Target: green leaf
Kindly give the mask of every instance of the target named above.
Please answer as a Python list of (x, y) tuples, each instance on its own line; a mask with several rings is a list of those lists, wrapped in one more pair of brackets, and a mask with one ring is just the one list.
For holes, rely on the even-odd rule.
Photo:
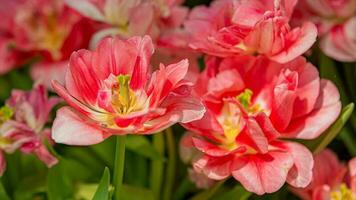
[(30, 77), (25, 73), (25, 69), (20, 69), (22, 70), (16, 70), (12, 71), (8, 74), (12, 87), (25, 90), (29, 90), (33, 84), (33, 82)]
[(136, 187), (128, 185), (123, 185), (123, 192), (120, 194), (122, 195), (120, 199), (125, 200), (155, 200), (154, 194), (151, 190), (144, 188), (140, 187)]
[(350, 102), (350, 104), (343, 108), (343, 109), (340, 115), (333, 125), (326, 130), (323, 134), (316, 139), (311, 141), (305, 141), (304, 144), (315, 153), (317, 153), (321, 151), (334, 139), (344, 126), (347, 121), (350, 117), (352, 113), (354, 108), (354, 104)]
[(110, 173), (108, 168), (106, 167), (105, 166), (104, 172), (98, 187), (94, 195), (93, 200), (108, 200), (110, 195), (109, 196), (110, 190), (109, 192), (110, 186)]
[(59, 164), (56, 165), (49, 170), (47, 180), (47, 189), (48, 199), (51, 200), (57, 200), (70, 199), (73, 195), (73, 186), (71, 182), (63, 169), (63, 166), (60, 161)]
[(11, 87), (9, 83), (4, 77), (0, 77), (0, 102), (2, 105), (2, 101), (8, 98), (10, 94), (11, 90)]
[(339, 135), (340, 138), (343, 142), (347, 148), (351, 156), (354, 157), (356, 156), (356, 137), (354, 136), (354, 132), (351, 131), (349, 127), (345, 127), (341, 132)]
[(320, 73), (320, 77), (327, 79), (333, 82), (337, 87), (340, 93), (341, 99), (343, 103), (349, 102), (348, 97), (349, 99), (349, 97), (345, 90), (344, 84), (341, 78), (340, 74), (338, 70), (338, 66), (336, 66), (334, 61), (323, 53), (320, 53), (319, 63)]
[(163, 160), (163, 158), (150, 142), (146, 137), (142, 136), (131, 135), (126, 138), (126, 147), (127, 149), (140, 155), (151, 159), (154, 160)]
[(28, 176), (22, 179), (17, 186), (15, 191), (14, 194), (14, 200), (23, 200), (36, 199), (40, 196), (44, 196), (46, 192), (46, 188), (45, 177), (34, 173), (32, 173), (31, 176)]
[(231, 190), (221, 195), (217, 195), (219, 196), (212, 199), (215, 200), (224, 200), (228, 199), (241, 200), (247, 200), (252, 194), (246, 191), (242, 186), (238, 185)]
[(0, 199), (3, 200), (10, 200), (10, 199), (7, 193), (6, 192), (4, 187), (1, 181), (0, 182)]

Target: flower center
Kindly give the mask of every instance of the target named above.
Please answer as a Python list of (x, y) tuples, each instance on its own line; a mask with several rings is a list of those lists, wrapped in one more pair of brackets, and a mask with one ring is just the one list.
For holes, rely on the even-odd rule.
[(55, 10), (50, 10), (49, 13), (27, 12), (18, 15), (16, 19), (20, 26), (25, 28), (24, 30), (28, 36), (27, 36), (31, 43), (31, 47), (36, 48), (39, 50), (47, 50), (55, 60), (61, 59), (61, 48), (70, 30), (70, 26), (72, 22), (68, 22), (64, 25), (59, 23), (57, 19), (59, 17)]
[(6, 148), (14, 142), (10, 139), (5, 137), (0, 136), (0, 149), (5, 149)]
[(222, 114), (218, 117), (218, 121), (223, 129), (224, 133), (224, 135), (217, 135), (217, 136), (222, 142), (222, 143), (221, 147), (228, 150), (232, 150), (236, 148), (237, 144), (235, 140), (236, 138), (239, 134), (241, 130), (243, 125), (242, 124), (241, 118), (242, 118), (241, 112), (239, 108), (235, 103), (231, 102), (226, 102), (223, 107), (221, 113)]
[(253, 92), (249, 89), (245, 89), (242, 93), (237, 96), (236, 99), (244, 109), (245, 112), (249, 115), (255, 115), (255, 114), (260, 112), (263, 111), (263, 110), (259, 104), (253, 104), (251, 101), (253, 94)]
[(347, 187), (345, 183), (344, 183), (340, 185), (339, 189), (331, 192), (331, 199), (334, 200), (354, 200), (356, 197), (356, 195)]
[(114, 84), (113, 88), (112, 89), (112, 105), (116, 112), (122, 115), (142, 110), (145, 106), (146, 99), (144, 95), (140, 92), (136, 92), (131, 89), (130, 86), (130, 81), (131, 77), (128, 75), (121, 75), (117, 76), (117, 84)]
[(236, 138), (244, 127), (244, 115), (251, 116), (263, 111), (263, 110), (259, 104), (253, 104), (252, 101), (253, 92), (249, 89), (245, 89), (245, 90), (233, 99), (227, 100), (223, 106), (220, 116), (218, 117), (218, 121), (224, 132), (224, 136), (218, 135), (217, 136), (222, 142), (222, 147), (229, 150), (235, 150), (238, 146), (237, 141), (236, 143)]
[(14, 114), (12, 109), (8, 106), (6, 105), (0, 108), (0, 126), (4, 123), (12, 118), (13, 114)]
[(11, 140), (8, 138), (1, 136), (2, 132), (1, 127), (5, 122), (11, 119), (14, 113), (12, 109), (8, 106), (6, 105), (0, 108), (0, 149), (4, 149), (5, 148), (11, 144), (12, 144), (12, 140)]

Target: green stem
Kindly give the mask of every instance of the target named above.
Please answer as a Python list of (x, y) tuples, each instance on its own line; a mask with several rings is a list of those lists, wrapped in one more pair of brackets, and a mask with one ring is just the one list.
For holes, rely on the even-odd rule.
[(226, 180), (227, 179), (220, 181), (216, 183), (213, 187), (200, 193), (199, 193), (190, 199), (191, 200), (207, 200), (211, 199), (214, 195), (220, 188), (223, 185)]
[(167, 138), (168, 159), (166, 174), (166, 178), (165, 185), (163, 193), (163, 200), (170, 200), (171, 198), (174, 180), (175, 174), (176, 158), (176, 154), (174, 138), (173, 132), (171, 128), (167, 128), (169, 129), (166, 129), (166, 133), (165, 135)]
[[(163, 179), (164, 165), (164, 161), (162, 160), (152, 160), (151, 163), (151, 171), (150, 188), (153, 192), (155, 195), (156, 199), (160, 199), (161, 189)], [(153, 135), (153, 144), (155, 148), (163, 158), (164, 156), (164, 139), (163, 134), (164, 133), (160, 132)]]
[(115, 154), (114, 171), (113, 180), (114, 190), (113, 199), (115, 200), (119, 200), (121, 196), (122, 187), (123, 183), (124, 168), (125, 156), (125, 144), (126, 136), (116, 136), (116, 143)]
[(180, 200), (184, 199), (185, 196), (190, 189), (194, 188), (194, 184), (190, 181), (188, 177), (185, 177), (181, 182), (177, 189), (176, 188), (175, 194), (173, 198), (173, 200)]

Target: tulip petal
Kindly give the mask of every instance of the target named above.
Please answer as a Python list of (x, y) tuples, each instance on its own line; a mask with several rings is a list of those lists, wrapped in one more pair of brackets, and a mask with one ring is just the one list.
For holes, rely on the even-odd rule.
[(231, 169), (233, 158), (232, 156), (228, 156), (216, 158), (208, 156), (203, 156), (195, 161), (193, 164), (194, 169), (198, 172), (202, 172), (208, 177), (215, 180), (221, 180), (231, 175)]
[(69, 93), (77, 99), (85, 102), (88, 104), (95, 105), (98, 91), (101, 84), (100, 81), (96, 75), (94, 67), (97, 67), (92, 65), (92, 52), (85, 50), (80, 50), (73, 53), (70, 58), (68, 71), (67, 71), (65, 79), (65, 86)]
[(210, 156), (219, 157), (226, 156), (230, 154), (237, 153), (242, 153), (246, 151), (246, 148), (242, 146), (230, 151), (231, 150), (226, 150), (204, 140), (193, 137), (192, 140), (195, 148), (196, 148), (202, 152)]
[(260, 154), (247, 156), (241, 159), (247, 163), (236, 168), (232, 173), (233, 177), (237, 180), (241, 182), (245, 189), (256, 194), (261, 195), (265, 193), (271, 193), (275, 192), (281, 188), (286, 180), (289, 171), (293, 165), (293, 158), (290, 154), (286, 152), (275, 151), (264, 154)]
[(283, 135), (287, 137), (296, 137), (302, 139), (313, 139), (317, 137), (321, 134), (336, 120), (340, 113), (341, 109), (340, 95), (336, 87), (332, 82), (325, 80), (321, 80), (321, 87), (320, 94), (317, 101), (314, 109), (311, 113), (307, 115), (294, 120), (292, 122), (286, 130)]
[(288, 151), (292, 156), (294, 160), (294, 164), (293, 168), (289, 171), (287, 179), (287, 182), (291, 185), (295, 187), (299, 187), (303, 188), (307, 186), (311, 182), (313, 174), (313, 168), (314, 162), (313, 157), (311, 153), (307, 148), (302, 145), (301, 145), (297, 143), (287, 142), (283, 144), (287, 149), (288, 147)]
[(311, 64), (306, 62), (305, 58), (300, 57), (289, 63), (298, 70), (299, 79), (298, 80), (298, 87), (296, 91), (297, 95), (294, 104), (293, 114), (293, 118), (299, 117), (311, 112), (315, 105), (317, 99), (319, 95), (320, 85), (319, 71)]
[(53, 166), (58, 163), (58, 162), (57, 158), (50, 154), (48, 150), (46, 149), (45, 145), (41, 144), (38, 148), (34, 149), (36, 150), (34, 151), (38, 158), (46, 164), (49, 168)]
[(97, 128), (93, 125), (89, 124), (89, 122), (85, 120), (78, 116), (78, 114), (73, 111), (68, 107), (63, 107), (57, 111), (57, 116), (53, 123), (52, 132), (52, 137), (56, 143), (61, 143), (71, 145), (90, 145), (99, 143), (111, 135)]
[[(356, 56), (354, 52), (355, 52), (356, 48), (356, 44), (350, 33), (350, 32), (354, 32), (356, 25), (356, 17), (352, 18), (346, 23), (342, 26), (335, 26), (326, 36), (322, 38), (320, 45), (321, 48), (325, 54), (333, 58), (343, 62), (351, 62), (356, 61)], [(349, 30), (351, 29), (352, 31)]]
[(103, 16), (99, 9), (96, 6), (89, 1), (91, 0), (78, 0), (72, 1), (74, 0), (65, 0), (65, 3), (70, 7), (74, 9), (83, 15), (89, 18), (100, 21), (105, 22), (105, 16)]
[(130, 85), (131, 89), (136, 90), (141, 89), (146, 86), (147, 79), (147, 75), (150, 62), (150, 59), (154, 51), (154, 47), (151, 38), (148, 36), (144, 36), (143, 38), (139, 37), (130, 38), (128, 41), (133, 43), (137, 46), (138, 52), (138, 56), (133, 70), (132, 75), (130, 82)]
[[(299, 31), (297, 31), (297, 29), (292, 30), (287, 36), (286, 40), (290, 39), (293, 40), (292, 38), (297, 38), (297, 40), (296, 41), (292, 41), (292, 44), (278, 54), (275, 55), (270, 57), (270, 59), (280, 63), (285, 63), (292, 60), (306, 52), (314, 43), (316, 41), (317, 35), (318, 32), (316, 27), (313, 23), (309, 22), (305, 22), (302, 26)], [(299, 36), (295, 37), (297, 36), (293, 35), (300, 31), (301, 32)]]

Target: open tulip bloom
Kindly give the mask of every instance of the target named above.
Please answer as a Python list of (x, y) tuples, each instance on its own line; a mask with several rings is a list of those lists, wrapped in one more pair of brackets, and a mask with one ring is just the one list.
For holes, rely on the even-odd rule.
[(285, 181), (296, 187), (306, 187), (311, 180), (312, 176), (313, 159), (310, 151), (302, 145), (291, 141), (285, 140), (286, 138), (313, 139), (317, 137), (331, 125), (340, 113), (341, 105), (337, 89), (330, 81), (320, 80), (319, 75), (315, 67), (300, 57), (286, 64), (279, 64), (262, 57), (236, 57), (227, 59), (212, 58), (207, 60), (206, 65), (207, 67), (198, 80), (195, 89), (196, 94), (201, 97), (206, 107), (207, 111), (202, 119), (186, 124), (185, 127), (191, 131), (191, 142), (185, 143), (201, 152), (193, 160), (193, 166), (196, 171), (203, 172), (211, 179), (220, 180), (232, 176), (237, 180), (248, 190), (257, 194), (272, 193), (281, 188)]
[(292, 29), (289, 24), (289, 18), (295, 4), (295, 0), (274, 1), (270, 0), (218, 0), (213, 2), (209, 8), (201, 6), (194, 8), (185, 24), (186, 29), (191, 35), (190, 46), (194, 49), (204, 52), (211, 55), (222, 57), (245, 54), (249, 55), (260, 54), (264, 55), (277, 62), (284, 63), (290, 61), (304, 53), (309, 49), (316, 40), (317, 32), (315, 25), (309, 22), (305, 22), (302, 26)]
[(59, 109), (53, 125), (53, 138), (56, 142), (74, 145), (87, 145), (99, 143), (111, 135), (140, 134), (150, 134), (158, 132), (178, 122), (186, 123), (202, 118), (205, 109), (199, 99), (192, 96), (191, 91), (192, 83), (184, 78), (187, 73), (189, 64), (187, 60), (165, 66), (161, 64), (158, 70), (150, 75), (150, 59), (154, 51), (153, 45), (149, 36), (143, 37), (134, 37), (127, 40), (121, 40), (117, 38), (108, 38), (103, 40), (94, 51), (81, 50), (72, 54), (65, 80), (65, 87), (54, 81), (53, 86), (56, 91), (70, 106)]
[(323, 200), (327, 199), (344, 200), (352, 200), (356, 198), (356, 158), (352, 158), (346, 165), (338, 160), (337, 156), (331, 150), (327, 149), (314, 156), (315, 164), (313, 170), (313, 178), (311, 183), (305, 188), (292, 188), (290, 189), (304, 200)]
[(130, 199), (139, 200), (177, 200), (266, 199), (288, 199), (300, 198), (304, 200), (356, 200), (356, 116), (352, 113), (356, 96), (356, 0), (94, 0), (0, 0), (0, 200), (55, 199), (112, 200)]

